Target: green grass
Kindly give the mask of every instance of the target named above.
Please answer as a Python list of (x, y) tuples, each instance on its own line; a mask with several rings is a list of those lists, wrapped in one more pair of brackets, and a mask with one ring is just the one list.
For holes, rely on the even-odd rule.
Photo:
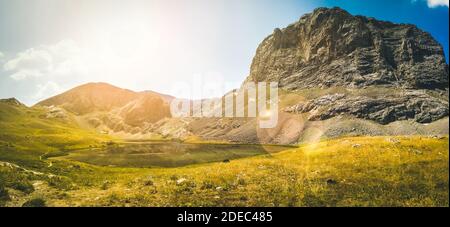
[[(78, 149), (93, 149), (120, 144), (121, 140), (111, 143), (112, 138), (79, 128), (72, 119), (48, 119), (43, 116), (45, 109), (0, 104), (0, 206), (186, 206), (449, 206), (449, 149), (448, 136), (441, 138), (431, 138), (423, 136), (388, 137), (350, 137), (304, 144), (299, 147), (293, 147), (281, 152), (238, 159), (225, 163), (221, 161), (170, 168), (135, 168), (99, 166), (67, 159), (66, 154)], [(230, 152), (235, 148), (233, 144), (224, 144)], [(203, 141), (201, 146), (212, 146)], [(212, 143), (216, 146), (220, 143)]]
[(85, 148), (102, 146), (105, 142), (112, 139), (105, 135), (100, 135), (92, 131), (80, 129), (71, 115), (69, 113), (67, 119), (49, 119), (45, 117), (46, 111), (43, 107), (38, 107), (30, 108), (23, 106), (10, 105), (5, 103), (0, 102), (0, 160), (8, 161), (18, 161), (29, 160), (34, 161), (38, 159), (38, 155), (48, 154), (52, 152), (58, 152)]
[(23, 200), (9, 201), (6, 205), (19, 206), (21, 202), (37, 197), (44, 198), (47, 206), (448, 206), (448, 137), (442, 139), (415, 136), (411, 137), (364, 137), (344, 138), (305, 145), (268, 156), (260, 156), (233, 160), (229, 163), (212, 163), (173, 168), (135, 168), (103, 167), (61, 159), (52, 159), (53, 166), (44, 170), (56, 174), (55, 182), (49, 183), (47, 177), (40, 177), (42, 181), (46, 182), (42, 188), (23, 196)]

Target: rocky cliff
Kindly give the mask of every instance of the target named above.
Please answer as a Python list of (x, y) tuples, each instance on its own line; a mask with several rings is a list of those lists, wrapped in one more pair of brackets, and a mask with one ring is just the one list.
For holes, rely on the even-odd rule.
[(429, 34), (412, 25), (406, 24), (395, 24), (361, 16), (354, 16), (339, 8), (318, 8), (314, 12), (302, 16), (299, 21), (283, 29), (277, 29), (260, 44), (254, 57), (248, 81), (278, 81), (283, 88), (290, 89), (341, 86), (357, 88), (373, 85), (383, 85), (396, 87), (421, 89), (448, 88), (448, 70), (442, 46)]
[[(314, 121), (327, 119), (342, 115), (349, 115), (386, 124), (400, 120), (413, 120), (420, 123), (429, 123), (448, 116), (448, 70), (442, 46), (429, 34), (412, 25), (406, 24), (396, 24), (362, 16), (354, 16), (339, 8), (319, 8), (303, 16), (296, 22), (283, 29), (277, 29), (260, 44), (252, 63), (250, 74), (246, 81), (276, 81), (285, 90), (295, 92), (307, 90), (311, 93), (326, 89), (339, 87), (347, 90), (344, 94), (327, 93), (313, 100), (304, 100), (284, 110), (289, 113), (308, 114), (308, 119)], [(381, 89), (374, 95), (364, 91), (369, 88)]]

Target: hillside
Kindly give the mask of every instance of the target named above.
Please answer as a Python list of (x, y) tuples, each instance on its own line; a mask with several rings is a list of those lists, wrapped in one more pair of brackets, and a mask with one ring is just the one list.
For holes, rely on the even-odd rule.
[(0, 99), (0, 160), (5, 161), (14, 161), (21, 163), (32, 157), (32, 161), (37, 161), (40, 156), (48, 154), (57, 154), (58, 152), (99, 146), (113, 138), (92, 131), (81, 129), (76, 122), (73, 115), (60, 108), (38, 107), (28, 107), (22, 104), (14, 98), (11, 99)]
[[(316, 140), (297, 147), (291, 147), (279, 153), (264, 153), (254, 157), (211, 163), (201, 163), (184, 167), (160, 168), (129, 168), (144, 161), (143, 156), (137, 156), (138, 150), (129, 150), (134, 159), (124, 159), (120, 153), (106, 158), (102, 149), (124, 146), (113, 142), (114, 138), (79, 128), (72, 113), (56, 107), (27, 107), (15, 99), (0, 100), (0, 206), (448, 206), (448, 136), (350, 137), (323, 141)], [(180, 156), (170, 150), (160, 154), (160, 160), (168, 165), (195, 157), (188, 153)], [(222, 147), (235, 155), (236, 145), (226, 145)], [(339, 130), (345, 130), (339, 123), (328, 124)], [(88, 152), (89, 156), (75, 156), (81, 152)], [(200, 161), (206, 157), (198, 157), (194, 161)], [(119, 166), (110, 166), (110, 161)], [(393, 127), (401, 131), (398, 125)]]
[(150, 123), (154, 123), (162, 119), (170, 116), (169, 106), (168, 103), (173, 97), (150, 91), (138, 92), (120, 88), (104, 83), (89, 83), (74, 88), (68, 91), (40, 102), (35, 106), (59, 107), (77, 115), (77, 120), (82, 127), (86, 128), (95, 129), (99, 132), (112, 133), (133, 133), (142, 132)]
[(89, 83), (77, 87), (54, 97), (47, 99), (36, 104), (40, 106), (58, 106), (63, 108), (76, 114), (82, 115), (96, 111), (110, 111), (115, 108), (123, 106), (131, 101), (136, 99), (140, 96), (138, 93), (128, 90), (120, 88), (104, 83)]
[(7, 206), (21, 206), (26, 202), (38, 199), (48, 206), (175, 206), (273, 206), (278, 207), (301, 206), (313, 207), (334, 206), (366, 206), (445, 207), (449, 205), (448, 194), (448, 137), (434, 138), (413, 136), (415, 137), (352, 137), (309, 144), (275, 154), (216, 163), (202, 164), (173, 168), (142, 168), (102, 167), (71, 161), (61, 157), (40, 161), (54, 163), (51, 167), (44, 166), (33, 169), (44, 174), (38, 175), (22, 170), (28, 166), (10, 166), (0, 163), (0, 189), (5, 188), (9, 191), (0, 202)]

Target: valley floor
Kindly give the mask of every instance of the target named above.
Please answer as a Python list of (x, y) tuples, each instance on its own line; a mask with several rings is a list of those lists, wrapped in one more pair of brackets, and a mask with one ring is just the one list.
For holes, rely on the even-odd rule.
[(0, 205), (5, 206), (187, 206), (449, 206), (449, 137), (401, 136), (399, 137), (353, 137), (330, 140), (307, 144), (274, 154), (269, 154), (223, 162), (193, 165), (173, 168), (136, 168), (102, 167), (69, 160), (63, 157), (38, 159), (27, 156), (16, 158), (1, 151), (0, 160)]

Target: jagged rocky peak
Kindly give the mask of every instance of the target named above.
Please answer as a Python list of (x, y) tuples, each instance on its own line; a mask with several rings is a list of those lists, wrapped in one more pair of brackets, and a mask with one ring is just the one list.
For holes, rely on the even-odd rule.
[(278, 81), (285, 89), (292, 89), (316, 87), (330, 87), (334, 86), (361, 87), (373, 85), (382, 85), (406, 88), (423, 89), (448, 88), (448, 67), (446, 63), (443, 48), (432, 36), (413, 25), (405, 24), (396, 24), (362, 16), (354, 16), (339, 8), (319, 8), (301, 17), (299, 21), (282, 29), (277, 29), (260, 44), (252, 63), (249, 77), (246, 81)]

